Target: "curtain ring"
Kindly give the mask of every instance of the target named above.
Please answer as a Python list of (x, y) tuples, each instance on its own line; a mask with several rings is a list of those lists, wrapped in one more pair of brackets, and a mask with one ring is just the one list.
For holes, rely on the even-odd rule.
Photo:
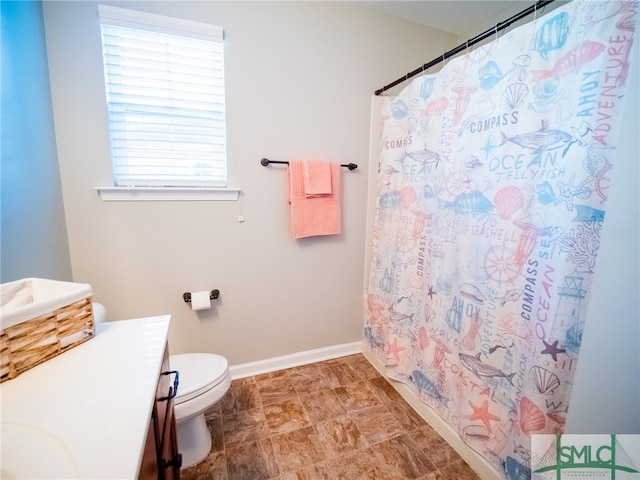
[(534, 21), (536, 20), (537, 16), (537, 7), (538, 3), (537, 0), (534, 6)]

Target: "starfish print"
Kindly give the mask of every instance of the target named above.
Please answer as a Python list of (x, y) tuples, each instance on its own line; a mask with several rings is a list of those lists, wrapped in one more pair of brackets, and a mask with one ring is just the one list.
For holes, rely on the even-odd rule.
[(565, 353), (566, 349), (558, 348), (558, 343), (557, 339), (553, 344), (548, 344), (546, 341), (542, 340), (545, 346), (545, 348), (540, 352), (543, 354), (547, 354), (551, 355), (554, 361), (557, 361), (557, 354), (560, 353)]
[(473, 405), (470, 400), (469, 403), (473, 410), (473, 414), (469, 416), (469, 420), (481, 420), (484, 424), (488, 431), (491, 432), (492, 428), (490, 424), (490, 420), (497, 421), (501, 421), (500, 417), (494, 415), (489, 412), (488, 400), (486, 398), (480, 407)]
[(565, 201), (566, 206), (569, 211), (573, 210), (573, 197), (586, 198), (590, 195), (591, 191), (590, 188), (579, 185), (574, 187), (575, 174), (573, 174), (567, 183), (557, 181), (557, 187), (559, 191), (559, 195), (557, 196), (554, 204), (557, 205)]
[(494, 139), (492, 137), (488, 137), (486, 141), (484, 146), (480, 149), (485, 152), (485, 157), (488, 158), (490, 154), (498, 145), (494, 143)]
[(398, 346), (397, 341), (398, 343), (398, 337), (394, 338), (393, 342), (388, 345), (385, 352), (388, 356), (388, 354), (392, 354), (395, 358), (398, 363), (400, 361), (400, 357), (399, 353), (402, 351), (406, 350), (406, 348)]
[(429, 287), (428, 295), (430, 298), (430, 300), (433, 300), (433, 295), (435, 295), (438, 293), (434, 291), (432, 286)]

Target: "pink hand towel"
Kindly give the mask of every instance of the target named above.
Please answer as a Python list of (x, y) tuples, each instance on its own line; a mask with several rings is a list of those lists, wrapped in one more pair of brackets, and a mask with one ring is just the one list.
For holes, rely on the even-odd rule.
[(332, 184), (331, 163), (327, 161), (314, 159), (303, 160), (304, 182), (304, 191), (306, 196), (329, 195), (332, 193)]
[(291, 220), (293, 236), (297, 239), (312, 236), (341, 234), (341, 197), (340, 193), (341, 177), (341, 172), (339, 164), (329, 162), (331, 175), (331, 195), (308, 196), (305, 194), (304, 173), (304, 161), (300, 160), (289, 161), (288, 172), (289, 201), (291, 205)]

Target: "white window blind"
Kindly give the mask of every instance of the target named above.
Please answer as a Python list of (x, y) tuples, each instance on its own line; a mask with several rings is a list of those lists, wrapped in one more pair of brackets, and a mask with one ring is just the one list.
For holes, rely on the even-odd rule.
[(113, 7), (99, 5), (113, 170), (115, 186), (138, 187), (225, 187), (227, 181), (226, 136), (224, 100), (223, 36), (221, 27)]

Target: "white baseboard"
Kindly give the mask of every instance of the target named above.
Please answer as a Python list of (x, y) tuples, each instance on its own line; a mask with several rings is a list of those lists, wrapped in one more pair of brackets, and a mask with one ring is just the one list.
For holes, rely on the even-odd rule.
[[(431, 408), (418, 399), (412, 390), (406, 385), (400, 382), (389, 379), (385, 377), (394, 388), (431, 427), (446, 440), (449, 445), (462, 457), (481, 478), (486, 479), (495, 479), (504, 478), (504, 475), (498, 472), (493, 465), (475, 451), (465, 444), (454, 429), (434, 412)], [(364, 347), (361, 352), (377, 370), (384, 376), (384, 365), (368, 348)]]
[(299, 366), (363, 352), (362, 351), (362, 341), (320, 348), (272, 358), (263, 360), (230, 366), (229, 369), (233, 380), (237, 379)]

